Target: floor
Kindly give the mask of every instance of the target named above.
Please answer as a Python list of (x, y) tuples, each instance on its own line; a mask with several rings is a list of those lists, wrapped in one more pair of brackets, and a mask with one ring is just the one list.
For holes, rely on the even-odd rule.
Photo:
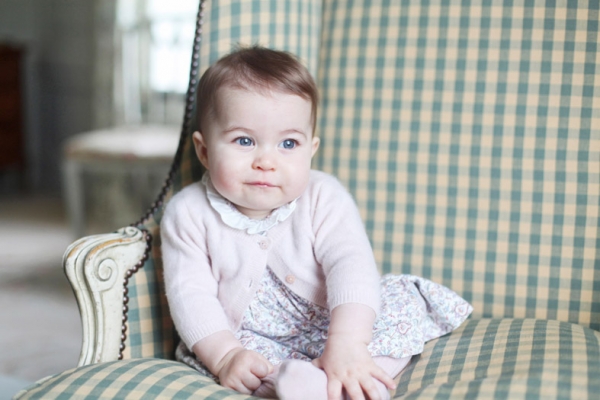
[(74, 295), (62, 270), (62, 254), (74, 238), (67, 223), (62, 200), (54, 198), (0, 198), (0, 400), (9, 398), (19, 389), (44, 377), (75, 367), (78, 360), (81, 343), (81, 328), (79, 314)]

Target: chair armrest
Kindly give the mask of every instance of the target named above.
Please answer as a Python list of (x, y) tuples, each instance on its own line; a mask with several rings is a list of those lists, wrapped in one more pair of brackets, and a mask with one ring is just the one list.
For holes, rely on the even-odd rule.
[(130, 271), (140, 267), (147, 256), (147, 241), (144, 232), (134, 227), (125, 227), (114, 233), (90, 236), (79, 239), (68, 247), (63, 258), (63, 265), (76, 297), (82, 320), (83, 342), (78, 366), (117, 360), (120, 354), (124, 323), (125, 283), (131, 275)]

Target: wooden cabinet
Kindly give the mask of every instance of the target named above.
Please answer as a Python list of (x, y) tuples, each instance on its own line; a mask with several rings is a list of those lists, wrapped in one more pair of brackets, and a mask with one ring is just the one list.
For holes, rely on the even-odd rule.
[(22, 60), (23, 53), (22, 49), (10, 46), (0, 44), (0, 170), (10, 167), (16, 167), (21, 170), (24, 166), (23, 114), (21, 82)]

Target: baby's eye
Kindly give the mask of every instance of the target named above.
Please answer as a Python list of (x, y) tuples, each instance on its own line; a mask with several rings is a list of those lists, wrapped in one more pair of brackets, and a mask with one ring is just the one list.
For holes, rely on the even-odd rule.
[(235, 138), (235, 143), (236, 143), (242, 146), (252, 146), (253, 144), (253, 140), (247, 137), (240, 137), (236, 139)]
[(295, 148), (297, 144), (296, 140), (290, 139), (286, 139), (281, 143), (281, 147), (282, 147), (285, 149), (291, 149)]

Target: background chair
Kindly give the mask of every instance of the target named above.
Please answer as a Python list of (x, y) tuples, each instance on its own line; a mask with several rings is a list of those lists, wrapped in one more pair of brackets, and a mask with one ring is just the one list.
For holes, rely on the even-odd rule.
[(202, 171), (190, 143), (195, 124), (193, 103), (198, 75), (237, 43), (269, 46), (295, 52), (316, 76), (322, 97), (317, 133), (322, 141), (314, 166), (338, 176), (356, 198), (382, 272), (419, 274), (454, 289), (475, 306), (472, 316), (458, 331), (429, 343), (398, 379), (397, 397), (438, 398), (590, 398), (600, 390), (600, 131), (598, 21), (598, 2), (404, 1), (251, 1), (204, 1), (200, 4), (190, 83), (180, 144), (168, 180), (151, 210), (138, 222), (113, 234), (83, 238), (71, 245), (65, 256), (65, 269), (73, 282), (82, 313), (85, 338), (79, 367), (37, 383), (18, 398), (99, 397), (169, 397), (246, 398), (197, 375), (193, 370), (172, 360), (176, 337), (163, 291), (159, 224), (165, 202), (182, 187), (200, 178)]

